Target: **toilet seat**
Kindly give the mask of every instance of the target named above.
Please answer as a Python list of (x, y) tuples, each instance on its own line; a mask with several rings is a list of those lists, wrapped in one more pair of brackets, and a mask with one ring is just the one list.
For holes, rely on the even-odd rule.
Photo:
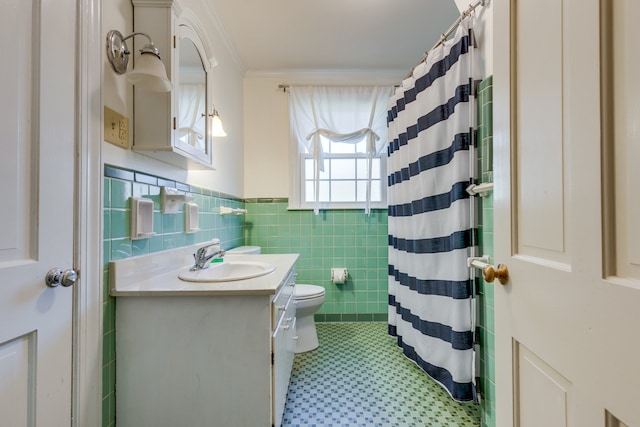
[(294, 287), (294, 295), (296, 300), (302, 300), (311, 299), (323, 296), (325, 294), (325, 290), (322, 286), (306, 284), (296, 284)]

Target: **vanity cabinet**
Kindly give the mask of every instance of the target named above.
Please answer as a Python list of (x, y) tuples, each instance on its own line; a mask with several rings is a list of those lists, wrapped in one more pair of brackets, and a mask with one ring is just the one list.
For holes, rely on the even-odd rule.
[[(134, 8), (134, 31), (147, 32), (158, 48), (168, 76), (173, 85), (173, 90), (167, 93), (151, 92), (134, 87), (134, 126), (132, 150), (185, 169), (208, 169), (213, 167), (210, 118), (212, 111), (209, 80), (211, 67), (216, 65), (204, 30), (196, 17), (174, 0), (132, 0)], [(145, 38), (139, 38), (138, 43), (146, 42)], [(140, 48), (134, 45), (134, 49)]]
[[(294, 265), (290, 262), (284, 271), (278, 269), (259, 280), (279, 280), (272, 289), (255, 292), (240, 283), (213, 284), (206, 290), (168, 289), (166, 279), (146, 279), (156, 289), (148, 291), (140, 287), (111, 292), (116, 295), (116, 338), (117, 372), (116, 376), (117, 420), (118, 427), (233, 426), (280, 426), (293, 362), (295, 343)], [(219, 294), (209, 291), (217, 285), (224, 290)]]

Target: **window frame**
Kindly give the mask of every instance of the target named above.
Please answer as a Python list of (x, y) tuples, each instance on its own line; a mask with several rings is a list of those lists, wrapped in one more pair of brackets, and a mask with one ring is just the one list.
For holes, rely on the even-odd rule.
[[(315, 201), (306, 202), (305, 185), (306, 181), (305, 167), (305, 163), (307, 159), (313, 160), (313, 155), (305, 151), (301, 153), (298, 148), (298, 144), (295, 138), (291, 138), (290, 149), (290, 158), (295, 160), (294, 170), (290, 175), (290, 193), (288, 210), (312, 210), (317, 206)], [(378, 202), (370, 201), (370, 209), (387, 209), (387, 191), (386, 150), (373, 157), (380, 159), (380, 192), (381, 200)], [(346, 202), (328, 201), (321, 201), (317, 203), (320, 210), (339, 210), (343, 209), (360, 210), (366, 209), (366, 201), (350, 201)], [(332, 158), (363, 159), (368, 161), (369, 157), (367, 153), (330, 153), (324, 152), (325, 162)]]

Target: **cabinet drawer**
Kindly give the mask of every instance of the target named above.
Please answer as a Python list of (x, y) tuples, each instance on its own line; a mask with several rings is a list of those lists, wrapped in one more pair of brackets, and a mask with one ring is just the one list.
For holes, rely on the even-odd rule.
[(292, 320), (291, 314), (294, 302), (294, 297), (292, 292), (284, 305), (278, 306), (276, 316), (275, 325), (272, 332), (274, 338), (278, 333), (286, 324), (290, 324)]
[(295, 280), (295, 270), (292, 269), (285, 280), (283, 286), (282, 285), (272, 300), (272, 332), (275, 333), (278, 324), (290, 304), (293, 304)]

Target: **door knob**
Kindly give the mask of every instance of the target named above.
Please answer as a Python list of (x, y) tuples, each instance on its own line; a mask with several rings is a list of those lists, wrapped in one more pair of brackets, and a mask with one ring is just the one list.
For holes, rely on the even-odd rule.
[(503, 264), (498, 264), (497, 268), (491, 265), (486, 266), (482, 271), (484, 280), (491, 283), (497, 278), (501, 285), (505, 285), (509, 278), (509, 274), (507, 266)]
[(486, 282), (492, 283), (497, 278), (502, 285), (505, 285), (509, 279), (509, 275), (507, 266), (503, 264), (499, 264), (497, 268), (490, 264), (490, 257), (486, 255), (479, 257), (473, 257), (467, 258), (467, 265), (471, 268), (482, 270), (483, 277)]
[(61, 284), (63, 287), (67, 287), (71, 286), (75, 284), (78, 278), (78, 272), (73, 269), (69, 269), (63, 272), (60, 268), (55, 268), (48, 271), (45, 277), (45, 282), (48, 287), (56, 287)]

